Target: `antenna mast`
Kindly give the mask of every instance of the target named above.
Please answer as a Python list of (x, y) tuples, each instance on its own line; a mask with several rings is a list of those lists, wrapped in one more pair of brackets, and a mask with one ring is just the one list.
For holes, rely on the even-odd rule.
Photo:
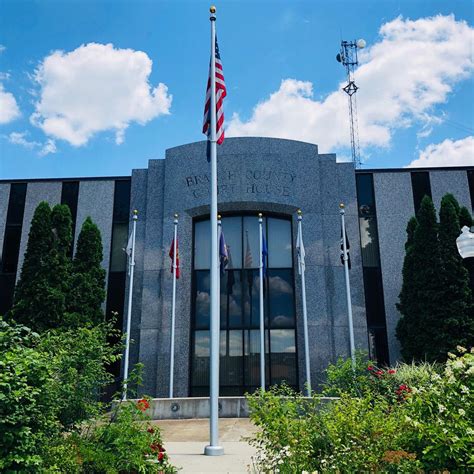
[(355, 41), (341, 41), (341, 48), (336, 57), (337, 61), (341, 63), (345, 67), (347, 76), (347, 84), (343, 89), (348, 96), (351, 146), (352, 160), (356, 168), (359, 168), (361, 164), (360, 157), (360, 151), (358, 131), (357, 105), (356, 94), (358, 87), (355, 83), (355, 69), (358, 64), (358, 59), (357, 50), (366, 47), (366, 42), (362, 39)]

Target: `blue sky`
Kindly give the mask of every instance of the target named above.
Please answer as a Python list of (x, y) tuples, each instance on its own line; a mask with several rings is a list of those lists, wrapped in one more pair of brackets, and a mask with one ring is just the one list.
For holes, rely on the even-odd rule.
[[(333, 1), (217, 1), (217, 28), (228, 93), (225, 103), (227, 136), (260, 135), (298, 139), (319, 144), (320, 152), (336, 152), (341, 160), (350, 155), (347, 102), (341, 88), (346, 72), (335, 59), (341, 39), (365, 38), (367, 45), (360, 55), (360, 65), (357, 71), (360, 147), (365, 168), (414, 166), (474, 165), (473, 3), (467, 0), (457, 1)], [(148, 159), (163, 158), (166, 148), (202, 139), (201, 126), (209, 57), (209, 1), (96, 1), (2, 0), (0, 8), (0, 179), (16, 178), (129, 175), (132, 168), (146, 167)]]

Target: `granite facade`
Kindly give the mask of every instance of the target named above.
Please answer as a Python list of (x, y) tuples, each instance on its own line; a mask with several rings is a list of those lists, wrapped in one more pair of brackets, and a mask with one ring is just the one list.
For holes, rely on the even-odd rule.
[(380, 255), (387, 330), (389, 356), (392, 363), (396, 362), (400, 357), (400, 347), (395, 332), (400, 315), (396, 307), (402, 284), (402, 274), (403, 262), (405, 254), (406, 228), (409, 218), (415, 214), (414, 207), (410, 173), (374, 173), (374, 188), (376, 205)]
[(57, 181), (53, 182), (43, 181), (39, 182), (28, 183), (26, 196), (22, 230), (18, 264), (17, 281), (20, 276), (20, 271), (22, 267), (24, 259), (24, 255), (27, 245), (30, 226), (35, 210), (39, 203), (46, 200), (52, 207), (60, 202), (61, 196), (61, 182)]
[[(349, 354), (349, 344), (344, 272), (340, 260), (340, 203), (344, 201), (352, 267), (350, 274), (356, 348), (368, 350), (368, 343), (355, 172), (351, 163), (337, 163), (335, 154), (319, 154), (317, 145), (287, 140), (263, 138), (229, 138), (218, 149), (219, 213), (263, 213), (287, 217), (292, 223), (293, 241), (297, 234), (297, 209), (303, 210), (303, 233), (306, 252), (306, 286), (312, 380), (315, 385), (321, 382), (328, 362)], [(173, 214), (179, 213), (178, 235), (181, 276), (177, 283), (175, 358), (175, 397), (187, 397), (190, 391), (191, 351), (191, 296), (192, 292), (193, 224), (195, 219), (208, 217), (210, 196), (210, 166), (206, 159), (206, 142), (199, 142), (168, 149), (164, 160), (150, 160), (147, 168), (131, 171), (130, 218), (134, 209), (139, 210), (136, 237), (136, 261), (132, 313), (130, 364), (141, 362), (145, 367), (143, 392), (158, 397), (168, 396), (172, 283), (168, 253), (173, 235)], [(390, 360), (393, 364), (400, 356), (395, 331), (399, 316), (396, 306), (401, 286), (406, 224), (414, 212), (410, 170), (363, 170), (373, 174), (383, 289)], [(104, 248), (103, 266), (108, 272), (110, 260), (115, 178), (80, 179), (76, 226), (76, 241), (84, 219), (90, 215), (101, 230)], [(437, 208), (443, 193), (452, 192), (462, 205), (471, 206), (466, 169), (429, 170), (433, 199)], [(28, 183), (20, 251), (20, 270), (34, 208), (42, 199), (56, 205), (61, 199), (61, 181), (37, 180)], [(301, 286), (294, 253), (297, 358), (300, 388), (305, 381)], [(0, 252), (3, 242), (10, 182), (0, 182)], [(127, 277), (123, 326), (125, 329), (129, 282)]]
[[(340, 263), (340, 226), (339, 203), (345, 201), (348, 235), (354, 249), (351, 253), (353, 268), (351, 272), (354, 319), (357, 347), (367, 349), (365, 309), (359, 239), (354, 169), (350, 163), (336, 163), (336, 155), (318, 155), (318, 146), (289, 140), (258, 138), (227, 139), (218, 151), (219, 212), (260, 212), (275, 213), (293, 218), (293, 234), (296, 238), (296, 209), (303, 208), (305, 244), (308, 254), (306, 277), (311, 346), (312, 378), (319, 381), (328, 359), (348, 354), (347, 317), (343, 268)], [(192, 259), (193, 219), (209, 215), (209, 165), (206, 160), (206, 142), (200, 142), (174, 148), (167, 151), (165, 160), (150, 160), (146, 180), (146, 208), (139, 222), (145, 233), (144, 260), (136, 266), (143, 280), (140, 300), (134, 304), (133, 331), (139, 331), (139, 360), (145, 364), (145, 392), (164, 397), (168, 392), (172, 281), (168, 252), (173, 233), (173, 214), (179, 213), (179, 246), (181, 277), (177, 283), (175, 374), (175, 396), (189, 395), (190, 364)], [(300, 383), (304, 381), (300, 280), (296, 278), (296, 314)], [(144, 176), (133, 172), (132, 179), (132, 202), (135, 192), (143, 194)]]

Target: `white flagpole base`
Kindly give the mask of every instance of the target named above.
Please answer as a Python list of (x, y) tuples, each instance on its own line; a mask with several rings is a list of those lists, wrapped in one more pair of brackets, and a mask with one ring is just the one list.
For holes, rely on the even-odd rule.
[(224, 454), (224, 448), (221, 446), (217, 446), (207, 445), (204, 450), (204, 454), (210, 456), (220, 456)]

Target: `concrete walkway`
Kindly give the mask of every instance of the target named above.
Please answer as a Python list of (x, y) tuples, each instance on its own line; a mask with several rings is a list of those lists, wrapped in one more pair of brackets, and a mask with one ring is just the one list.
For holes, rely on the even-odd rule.
[(161, 430), (165, 447), (173, 465), (182, 469), (178, 472), (185, 474), (214, 473), (226, 474), (231, 473), (248, 473), (248, 467), (251, 463), (251, 458), (255, 453), (255, 449), (245, 442), (242, 437), (249, 436), (256, 431), (249, 419), (240, 418), (236, 419), (219, 419), (220, 440), (225, 452), (224, 456), (211, 457), (203, 455), (204, 447), (209, 441), (209, 419), (179, 420), (162, 420), (154, 422)]

